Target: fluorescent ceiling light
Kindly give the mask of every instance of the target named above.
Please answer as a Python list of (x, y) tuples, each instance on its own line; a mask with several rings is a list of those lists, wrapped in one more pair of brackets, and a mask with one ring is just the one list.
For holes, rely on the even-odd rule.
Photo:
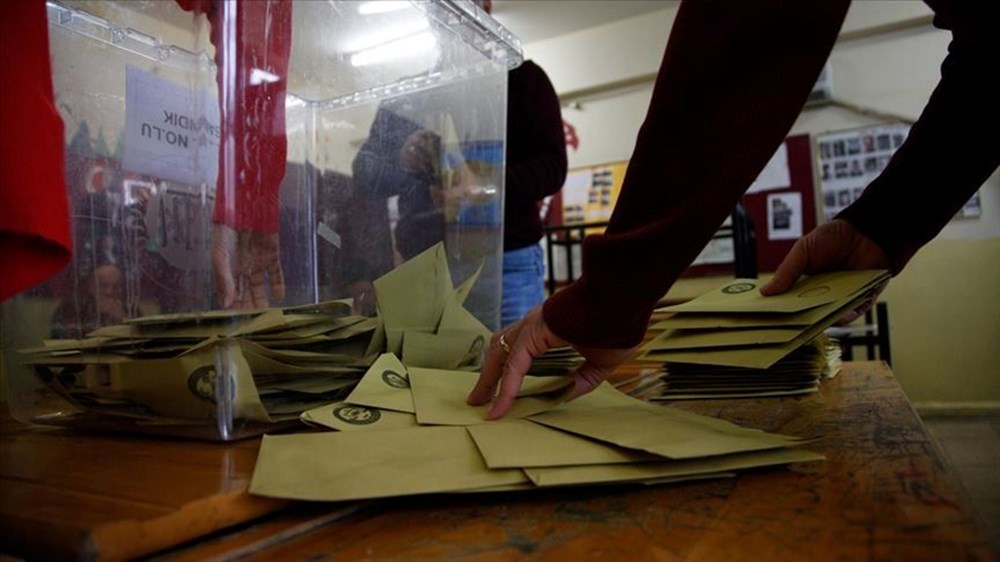
[(345, 50), (349, 52), (357, 52), (376, 47), (396, 40), (402, 38), (416, 34), (428, 28), (429, 24), (427, 18), (422, 16), (408, 22), (385, 28), (375, 32), (367, 34), (352, 42)]
[(410, 7), (411, 3), (407, 0), (370, 0), (372, 1), (362, 2), (358, 7), (358, 13), (362, 15), (370, 15), (400, 10)]
[(356, 67), (380, 63), (388, 60), (405, 58), (425, 52), (432, 49), (436, 46), (436, 39), (430, 31), (424, 32), (394, 40), (359, 52), (351, 56), (351, 64)]

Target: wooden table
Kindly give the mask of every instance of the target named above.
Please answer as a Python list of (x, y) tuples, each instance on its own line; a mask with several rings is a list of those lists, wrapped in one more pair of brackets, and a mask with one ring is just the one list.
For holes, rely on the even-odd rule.
[(747, 471), (734, 478), (647, 487), (615, 486), (488, 494), (433, 495), (356, 504), (290, 504), (244, 494), (259, 441), (213, 444), (84, 434), (63, 430), (4, 425), (0, 472), (0, 551), (49, 559), (57, 557), (114, 558), (145, 554), (229, 526), (226, 531), (158, 553), (155, 558), (166, 560), (243, 559), (418, 560), (936, 560), (996, 560), (967, 499), (889, 369), (880, 363), (850, 363), (817, 394), (805, 398), (676, 402), (676, 406), (758, 428), (801, 436), (824, 436), (808, 448), (827, 454), (828, 462)]

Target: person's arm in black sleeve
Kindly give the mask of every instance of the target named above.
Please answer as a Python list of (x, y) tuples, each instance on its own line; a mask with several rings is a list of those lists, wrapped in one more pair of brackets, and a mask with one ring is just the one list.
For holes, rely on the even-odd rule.
[(880, 176), (873, 181), (860, 198), (838, 215), (881, 247), (888, 257), (892, 273), (898, 273), (919, 248), (932, 239), (1000, 165), (1000, 105), (997, 101), (995, 87), (1000, 61), (1000, 34), (996, 27), (1000, 20), (1000, 2), (964, 2), (935, 0), (928, 3), (936, 10), (935, 25), (952, 31), (953, 37), (941, 69), (942, 77), (919, 119), (912, 127), (909, 135)]
[(506, 170), (506, 195), (513, 204), (517, 202), (536, 202), (559, 191), (565, 182), (567, 170), (567, 155), (559, 100), (553, 85), (544, 71), (532, 61), (526, 61), (522, 66), (511, 72), (508, 95), (511, 99), (508, 105), (508, 137), (509, 149)]

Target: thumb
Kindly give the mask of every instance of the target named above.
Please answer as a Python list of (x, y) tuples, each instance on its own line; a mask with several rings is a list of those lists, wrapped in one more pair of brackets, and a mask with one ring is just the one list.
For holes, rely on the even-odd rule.
[(613, 369), (602, 367), (588, 360), (587, 360), (571, 375), (574, 381), (574, 387), (570, 394), (568, 399), (572, 400), (593, 390), (609, 377)]
[(808, 263), (808, 252), (806, 243), (804, 238), (800, 238), (794, 245), (777, 269), (770, 281), (761, 288), (760, 292), (765, 296), (777, 295), (788, 291), (805, 271)]

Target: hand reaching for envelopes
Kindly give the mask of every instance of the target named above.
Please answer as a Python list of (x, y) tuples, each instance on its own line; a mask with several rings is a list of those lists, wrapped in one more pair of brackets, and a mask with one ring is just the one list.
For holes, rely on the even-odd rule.
[[(781, 294), (789, 290), (801, 276), (839, 270), (890, 269), (889, 261), (884, 252), (875, 242), (858, 231), (853, 225), (842, 219), (835, 219), (817, 227), (797, 241), (779, 266), (771, 280), (761, 288), (761, 293), (765, 296)], [(843, 317), (838, 323), (846, 325), (864, 313), (875, 301), (887, 283), (883, 284), (873, 291), (871, 296), (866, 302)]]
[(512, 406), (534, 357), (541, 355), (551, 348), (573, 346), (586, 360), (579, 368), (570, 374), (574, 381), (574, 388), (570, 395), (570, 400), (593, 390), (611, 375), (617, 367), (632, 357), (635, 349), (619, 349), (578, 347), (554, 334), (545, 323), (541, 307), (536, 307), (521, 320), (504, 331), (494, 334), (479, 378), (467, 401), (470, 405), (481, 405), (493, 401), (486, 419), (498, 419), (504, 416)]

